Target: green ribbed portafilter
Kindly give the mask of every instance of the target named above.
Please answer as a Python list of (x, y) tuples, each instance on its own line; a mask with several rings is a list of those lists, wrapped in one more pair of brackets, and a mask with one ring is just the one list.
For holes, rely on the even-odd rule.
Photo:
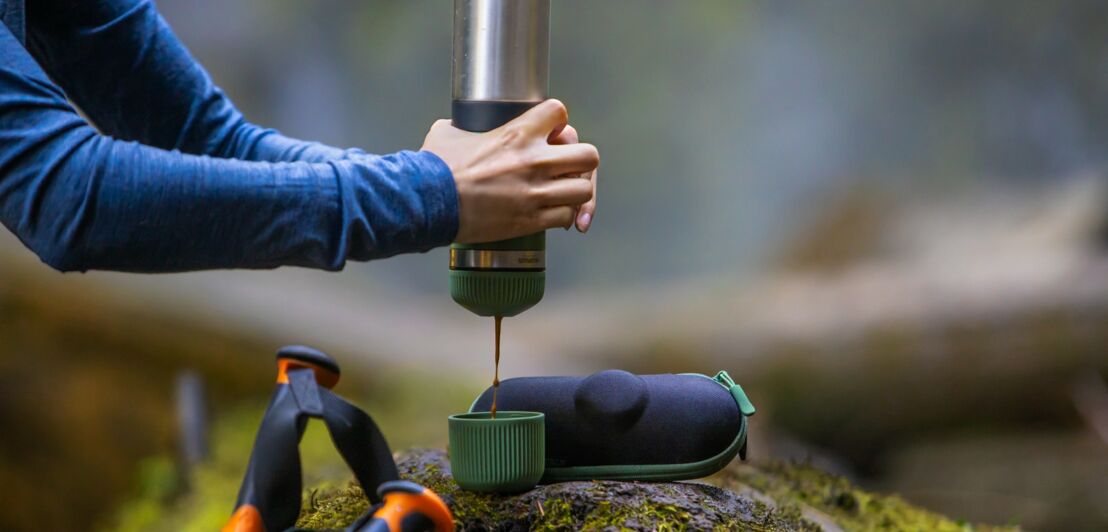
[[(495, 129), (546, 99), (548, 82), (549, 0), (454, 0), (454, 16), (452, 118), (454, 126), (468, 131), (483, 132)], [(545, 283), (545, 231), (508, 240), (475, 244), (452, 244), (450, 251), (450, 289), (452, 298), (462, 306), (481, 316), (515, 316), (539, 302), (543, 298)]]
[[(545, 231), (509, 240), (478, 244), (454, 244), (451, 248), (450, 290), (452, 298), (459, 304), (478, 315), (510, 317), (519, 314), (539, 302), (544, 295), (545, 277), (544, 265)], [(503, 261), (508, 261), (516, 266), (508, 266)]]

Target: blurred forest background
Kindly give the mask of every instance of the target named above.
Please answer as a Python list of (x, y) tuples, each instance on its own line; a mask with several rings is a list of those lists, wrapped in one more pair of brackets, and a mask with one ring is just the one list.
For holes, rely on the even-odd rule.
[[(759, 411), (751, 445), (752, 458), (800, 459), (963, 520), (1050, 529), (1105, 529), (1108, 519), (1108, 4), (1098, 1), (999, 0), (882, 2), (554, 0), (552, 10), (551, 94), (568, 103), (572, 122), (602, 153), (598, 217), (590, 234), (550, 232), (547, 300), (506, 324), (502, 376), (588, 372), (612, 366), (640, 372), (727, 370), (746, 386)], [(337, 274), (292, 269), (149, 276), (103, 273), (57, 275), (5, 233), (0, 244), (0, 487), (0, 528), (11, 529), (114, 527), (119, 505), (160, 482), (145, 458), (177, 452), (173, 385), (183, 369), (201, 374), (215, 421), (233, 410), (247, 435), (253, 431), (272, 379), (272, 352), (285, 343), (307, 343), (329, 350), (347, 370), (340, 392), (366, 400), (395, 445), (444, 445), (446, 422), (410, 425), (401, 413), (433, 418), (464, 409), (492, 376), (492, 322), (469, 315), (448, 299), (445, 250), (349, 266)], [(418, 148), (431, 121), (449, 115), (451, 8), (445, 0), (163, 0), (158, 6), (175, 31), (250, 120), (294, 136), (381, 153)], [(427, 400), (436, 385), (454, 391)], [(180, 485), (157, 496), (181, 497)]]

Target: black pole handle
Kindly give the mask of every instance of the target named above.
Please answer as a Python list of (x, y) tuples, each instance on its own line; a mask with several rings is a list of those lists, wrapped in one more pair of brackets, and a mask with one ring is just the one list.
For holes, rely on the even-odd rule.
[(298, 447), (309, 418), (323, 419), (330, 433), (333, 441), (374, 507), (367, 515), (366, 525), (380, 521), (396, 531), (453, 530), (453, 520), (448, 508), (432, 491), (412, 483), (400, 481), (397, 467), (384, 437), (370, 416), (328, 389), (337, 382), (340, 372), (338, 364), (324, 353), (304, 346), (292, 346), (279, 350), (277, 383), (260, 425), (232, 516), (222, 530), (226, 532), (252, 532), (281, 531), (293, 527), (299, 514), (302, 485), (301, 464)]

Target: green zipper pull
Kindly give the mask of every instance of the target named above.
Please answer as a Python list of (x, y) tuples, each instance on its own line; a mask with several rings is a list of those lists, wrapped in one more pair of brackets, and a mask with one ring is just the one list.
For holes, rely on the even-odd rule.
[(749, 417), (756, 413), (756, 409), (745, 393), (741, 386), (734, 381), (726, 371), (721, 371), (712, 379), (728, 389), (738, 405), (740, 410), (743, 415)]

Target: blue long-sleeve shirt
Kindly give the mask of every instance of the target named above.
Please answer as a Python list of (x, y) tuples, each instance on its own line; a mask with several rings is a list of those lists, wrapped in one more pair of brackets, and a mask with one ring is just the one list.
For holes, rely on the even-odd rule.
[[(0, 131), (0, 221), (52, 267), (65, 271), (96, 269), (157, 272), (221, 268), (271, 268), (287, 264), (337, 270), (348, 260), (367, 260), (449, 244), (458, 230), (458, 201), (451, 171), (432, 153), (405, 151), (381, 157), (292, 139), (248, 123), (179, 42), (150, 0), (25, 0), (0, 0)], [(96, 129), (78, 114), (70, 102), (81, 110)]]

